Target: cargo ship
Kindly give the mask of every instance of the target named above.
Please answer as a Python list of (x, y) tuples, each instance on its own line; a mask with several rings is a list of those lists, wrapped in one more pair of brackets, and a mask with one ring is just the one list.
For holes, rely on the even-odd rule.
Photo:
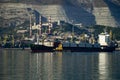
[(44, 41), (43, 43), (37, 42), (39, 43), (33, 44), (31, 46), (31, 50), (34, 52), (48, 52), (59, 51), (63, 51), (78, 52), (111, 52), (116, 50), (114, 49), (116, 49), (118, 45), (117, 42), (113, 41), (110, 40), (110, 35), (106, 32), (104, 33), (102, 33), (98, 35), (98, 41), (93, 43), (85, 42), (80, 42), (78, 43), (66, 41), (62, 42), (54, 41), (56, 40), (51, 41), (50, 40), (48, 41)]
[(95, 43), (83, 42), (78, 43), (72, 42), (64, 42), (62, 45), (63, 51), (79, 52), (111, 52), (115, 51), (115, 50), (118, 46), (117, 42), (115, 41), (111, 41), (110, 36), (107, 32), (105, 32), (98, 35), (98, 41), (94, 42)]
[(63, 46), (63, 51), (77, 52), (111, 52), (115, 51), (115, 48), (117, 47), (113, 46), (100, 46), (100, 44), (96, 43), (95, 44), (85, 43), (75, 44), (77, 43), (64, 43)]

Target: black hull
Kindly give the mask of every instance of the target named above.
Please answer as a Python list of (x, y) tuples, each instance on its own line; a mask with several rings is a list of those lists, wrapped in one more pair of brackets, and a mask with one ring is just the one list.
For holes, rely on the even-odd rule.
[(63, 47), (63, 51), (77, 52), (111, 52), (115, 51), (115, 47), (106, 47), (100, 48), (86, 47)]
[[(115, 51), (115, 47), (107, 47), (103, 46), (99, 48), (91, 47), (63, 47), (63, 50), (60, 51), (64, 51), (77, 52), (111, 52)], [(56, 47), (50, 47), (42, 45), (33, 45), (35, 44), (31, 45), (31, 48), (32, 52), (52, 52), (56, 51), (55, 48)]]
[(50, 47), (42, 45), (33, 45), (35, 44), (31, 45), (30, 47), (33, 53), (34, 52), (53, 52), (54, 51), (54, 47)]

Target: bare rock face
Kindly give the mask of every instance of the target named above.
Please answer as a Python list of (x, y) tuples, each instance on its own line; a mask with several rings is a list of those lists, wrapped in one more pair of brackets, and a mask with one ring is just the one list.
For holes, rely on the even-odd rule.
[(52, 22), (60, 20), (65, 20), (63, 21), (69, 22), (74, 21), (74, 23), (81, 23), (86, 26), (95, 25), (103, 25), (107, 26), (118, 27), (120, 24), (120, 14), (119, 16), (120, 10), (120, 1), (118, 0), (0, 0), (0, 18), (2, 21), (2, 23), (0, 22), (1, 25), (4, 21), (4, 25), (2, 26), (8, 26), (12, 23), (14, 23), (17, 25), (24, 23), (24, 21), (29, 20), (29, 16), (31, 15), (33, 19), (34, 22), (35, 20), (38, 24), (39, 18), (39, 17), (41, 14), (44, 18), (44, 20), (47, 20), (49, 16), (51, 16)]

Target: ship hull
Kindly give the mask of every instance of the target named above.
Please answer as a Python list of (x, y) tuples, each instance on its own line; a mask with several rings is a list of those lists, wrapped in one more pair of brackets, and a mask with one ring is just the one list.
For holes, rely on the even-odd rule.
[(33, 53), (34, 52), (53, 52), (54, 51), (54, 47), (52, 47), (41, 45), (36, 45), (32, 44), (30, 47)]
[[(92, 47), (62, 47), (64, 48), (60, 51), (63, 51), (68, 52), (66, 51), (75, 52), (111, 52), (115, 51), (115, 47), (102, 47), (98, 48)], [(52, 52), (56, 51), (54, 47), (50, 47), (42, 45), (31, 45), (31, 48), (32, 52)]]
[(77, 52), (111, 52), (115, 51), (115, 47), (104, 47), (100, 48), (102, 47), (99, 48), (87, 47), (86, 47), (63, 47), (63, 51)]

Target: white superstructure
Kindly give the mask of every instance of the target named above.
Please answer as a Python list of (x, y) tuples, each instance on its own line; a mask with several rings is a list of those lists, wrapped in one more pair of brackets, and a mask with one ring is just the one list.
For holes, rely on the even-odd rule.
[(108, 45), (110, 42), (110, 35), (106, 32), (104, 33), (102, 33), (98, 35), (99, 39), (98, 37), (98, 42), (99, 42), (101, 46), (108, 46)]

